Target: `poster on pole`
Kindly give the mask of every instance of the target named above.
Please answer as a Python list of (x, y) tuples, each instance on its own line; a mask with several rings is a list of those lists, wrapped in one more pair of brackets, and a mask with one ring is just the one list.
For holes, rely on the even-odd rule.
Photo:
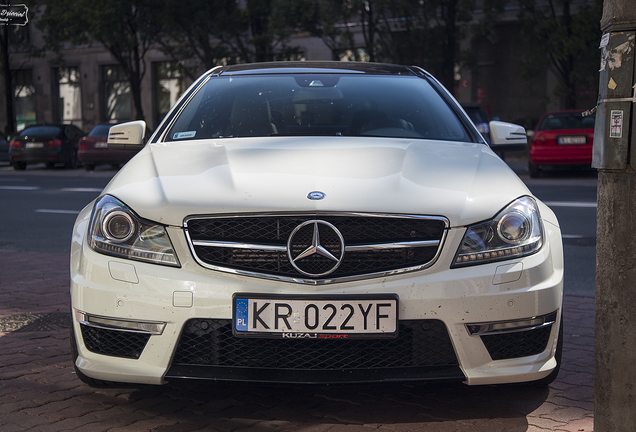
[(623, 110), (611, 110), (611, 117), (610, 138), (622, 138), (623, 124)]

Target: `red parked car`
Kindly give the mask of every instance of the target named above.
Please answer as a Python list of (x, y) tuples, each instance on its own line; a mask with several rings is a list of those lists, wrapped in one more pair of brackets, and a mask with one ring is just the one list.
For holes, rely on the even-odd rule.
[(96, 165), (105, 164), (109, 164), (116, 168), (125, 163), (135, 154), (129, 151), (109, 150), (107, 145), (107, 141), (109, 130), (114, 125), (108, 124), (101, 124), (95, 126), (88, 135), (81, 139), (79, 145), (78, 156), (79, 160), (88, 172), (94, 170)]
[(538, 177), (544, 167), (583, 167), (590, 168), (592, 159), (592, 151), (595, 119), (594, 115), (583, 117), (582, 111), (576, 110), (549, 112), (543, 115), (536, 126), (534, 134), (529, 142), (529, 162), (528, 166), (531, 178)]

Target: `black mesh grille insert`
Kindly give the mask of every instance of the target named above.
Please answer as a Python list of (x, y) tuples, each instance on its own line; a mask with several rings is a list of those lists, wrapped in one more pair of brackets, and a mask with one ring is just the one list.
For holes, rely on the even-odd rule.
[[(296, 269), (290, 262), (286, 251), (287, 243), (293, 231), (302, 224), (310, 220), (320, 220), (332, 225), (341, 233), (346, 247), (421, 241), (442, 241), (445, 228), (445, 221), (433, 218), (418, 218), (354, 216), (296, 215), (288, 216), (201, 218), (187, 220), (187, 229), (191, 242), (210, 241), (248, 245), (276, 246), (279, 250), (266, 250), (262, 248), (226, 247), (206, 245), (193, 246), (194, 253), (205, 264), (218, 267), (292, 278), (307, 277)], [(341, 263), (336, 270), (327, 275), (331, 278), (354, 276), (426, 265), (434, 259), (440, 246), (428, 246), (357, 251), (347, 251)], [(318, 275), (328, 271), (335, 265), (332, 259), (317, 254), (295, 262), (306, 273)], [(319, 225), (321, 245), (335, 256), (339, 256), (341, 249), (338, 236), (324, 225)], [(294, 236), (291, 255), (295, 257), (312, 241), (313, 224), (301, 228)], [(315, 280), (321, 276), (312, 276)]]
[(483, 342), (493, 360), (497, 360), (515, 358), (539, 354), (545, 350), (551, 333), (552, 326), (547, 326), (538, 329), (520, 332), (480, 336)]
[(146, 334), (106, 329), (93, 327), (81, 324), (82, 335), (86, 348), (90, 351), (99, 354), (110, 356), (137, 359), (139, 358), (151, 335)]
[(392, 368), (438, 366), (457, 366), (458, 364), (450, 338), (444, 324), (437, 320), (416, 320), (399, 322), (399, 336), (394, 339), (353, 339), (345, 340), (237, 338), (232, 335), (231, 320), (193, 319), (186, 322), (172, 365), (214, 366), (268, 369), (303, 370), (332, 370), (337, 369), (356, 370), (378, 368)]

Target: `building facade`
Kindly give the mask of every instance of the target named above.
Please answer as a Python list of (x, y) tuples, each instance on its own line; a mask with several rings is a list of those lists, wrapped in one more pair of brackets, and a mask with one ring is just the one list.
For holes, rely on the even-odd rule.
[[(10, 54), (14, 94), (8, 95), (0, 90), (0, 127), (6, 127), (6, 106), (3, 99), (13, 97), (17, 131), (23, 129), (27, 124), (42, 123), (73, 123), (88, 133), (93, 126), (102, 123), (117, 123), (134, 119), (130, 86), (120, 66), (105, 48), (96, 43), (86, 46), (67, 46), (58, 56), (51, 52), (37, 58), (19, 50)], [(522, 78), (522, 54), (519, 49), (519, 29), (513, 17), (498, 23), (499, 41), (494, 44), (483, 38), (470, 36), (470, 31), (462, 31), (466, 36), (460, 42), (460, 50), (469, 52), (475, 60), (470, 68), (456, 67), (455, 86), (451, 91), (460, 102), (481, 102), (492, 117), (520, 124), (531, 130), (542, 112), (561, 108), (561, 101), (553, 94), (557, 78), (548, 70), (529, 80)], [(141, 88), (144, 118), (153, 131), (172, 105), (191, 83), (190, 79), (181, 75), (175, 63), (160, 50), (154, 49), (147, 53), (145, 60), (146, 69)], [(297, 46), (304, 60), (331, 60), (339, 55), (333, 53), (321, 39), (300, 34), (292, 38), (291, 45)], [(30, 22), (21, 31), (35, 45), (42, 44), (42, 36), (35, 25)], [(592, 91), (580, 95), (578, 102), (581, 109), (589, 109), (596, 105), (596, 93)], [(352, 51), (364, 45), (362, 34), (358, 31)]]

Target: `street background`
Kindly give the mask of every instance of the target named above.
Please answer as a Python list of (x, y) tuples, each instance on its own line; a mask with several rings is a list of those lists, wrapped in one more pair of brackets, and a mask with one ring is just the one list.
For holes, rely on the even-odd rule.
[(508, 162), (537, 196), (553, 208), (560, 220), (564, 237), (566, 276), (564, 311), (564, 359), (558, 379), (548, 389), (519, 385), (471, 387), (463, 385), (401, 384), (329, 386), (278, 386), (181, 382), (160, 386), (113, 389), (92, 389), (79, 381), (73, 372), (68, 337), (70, 231), (77, 213), (94, 198), (117, 171), (104, 169), (94, 171), (49, 169), (34, 164), (21, 173), (0, 165), (0, 372), (0, 431), (55, 431), (78, 430), (105, 431), (431, 431), (566, 431), (589, 432), (593, 429), (595, 228), (596, 224), (596, 177), (592, 172), (552, 173), (540, 179), (528, 179), (524, 159), (513, 158)]

